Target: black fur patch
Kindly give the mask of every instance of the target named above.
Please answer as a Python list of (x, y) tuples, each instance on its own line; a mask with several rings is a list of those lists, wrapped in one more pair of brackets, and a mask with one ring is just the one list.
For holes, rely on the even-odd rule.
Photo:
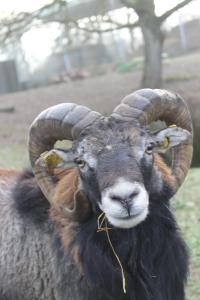
[(16, 184), (13, 190), (13, 196), (15, 203), (16, 208), (19, 213), (21, 217), (25, 218), (31, 222), (40, 225), (48, 219), (48, 215), (49, 203), (38, 186), (35, 180), (34, 176), (32, 172), (28, 170), (26, 170), (18, 179)]
[(169, 209), (168, 204), (151, 198), (150, 213), (146, 220), (134, 228), (128, 230), (118, 229), (114, 229), (109, 232), (112, 243), (116, 252), (121, 260), (125, 273), (127, 288), (127, 294), (124, 294), (122, 288), (122, 281), (120, 269), (115, 257), (113, 254), (107, 239), (105, 232), (96, 233), (97, 227), (97, 222), (95, 218), (82, 225), (76, 239), (79, 245), (79, 253), (84, 269), (85, 274), (90, 282), (96, 285), (100, 285), (103, 291), (105, 289), (112, 299), (122, 300), (184, 300), (184, 285), (186, 280), (188, 260), (187, 250), (185, 245), (181, 238), (172, 214)]

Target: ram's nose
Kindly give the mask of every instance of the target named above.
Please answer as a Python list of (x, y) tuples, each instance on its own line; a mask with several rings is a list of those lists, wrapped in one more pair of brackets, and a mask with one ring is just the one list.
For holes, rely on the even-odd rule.
[(137, 186), (136, 188), (134, 184), (133, 183), (132, 189), (127, 190), (126, 192), (122, 190), (117, 191), (114, 193), (111, 192), (111, 194), (109, 196), (111, 200), (115, 202), (119, 202), (127, 211), (129, 216), (130, 216), (131, 207), (133, 203), (135, 197), (136, 198), (139, 194), (140, 192)]

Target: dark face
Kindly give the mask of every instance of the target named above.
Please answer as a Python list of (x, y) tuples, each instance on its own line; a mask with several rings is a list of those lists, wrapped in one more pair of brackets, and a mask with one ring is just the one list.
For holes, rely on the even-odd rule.
[(112, 124), (114, 125), (107, 124), (107, 126), (94, 130), (87, 135), (87, 133), (74, 146), (77, 164), (79, 165), (81, 184), (85, 190), (96, 190), (92, 196), (101, 210), (105, 213), (107, 218), (112, 225), (123, 228), (129, 228), (136, 225), (145, 219), (148, 213), (149, 200), (148, 189), (148, 182), (144, 181), (145, 174), (151, 173), (153, 160), (151, 150), (153, 141), (151, 135), (147, 133), (144, 129), (122, 125)]

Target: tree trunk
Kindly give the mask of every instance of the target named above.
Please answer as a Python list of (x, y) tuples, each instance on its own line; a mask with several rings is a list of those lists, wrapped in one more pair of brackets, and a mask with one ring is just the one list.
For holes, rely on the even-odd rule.
[(147, 22), (141, 22), (141, 27), (143, 35), (144, 41), (144, 66), (142, 82), (142, 87), (145, 88), (160, 88), (162, 84), (162, 59), (163, 39), (164, 41), (163, 35), (160, 24), (154, 20), (150, 19), (152, 20), (147, 20)]

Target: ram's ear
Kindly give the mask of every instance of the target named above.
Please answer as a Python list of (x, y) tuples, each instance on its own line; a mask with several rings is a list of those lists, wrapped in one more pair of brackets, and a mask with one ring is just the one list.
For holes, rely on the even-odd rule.
[(73, 152), (69, 149), (70, 150), (58, 149), (53, 149), (49, 151), (47, 151), (41, 154), (40, 158), (38, 163), (39, 163), (41, 167), (45, 167), (48, 172), (51, 173), (57, 168), (58, 169), (70, 169), (78, 166), (76, 164), (74, 161), (74, 156)]
[(166, 128), (157, 132), (153, 134), (153, 138), (155, 145), (154, 149), (156, 153), (157, 152), (164, 153), (171, 148), (177, 146), (182, 143), (186, 142), (187, 140), (191, 138), (191, 133), (188, 131), (180, 127), (172, 126), (167, 128)]

